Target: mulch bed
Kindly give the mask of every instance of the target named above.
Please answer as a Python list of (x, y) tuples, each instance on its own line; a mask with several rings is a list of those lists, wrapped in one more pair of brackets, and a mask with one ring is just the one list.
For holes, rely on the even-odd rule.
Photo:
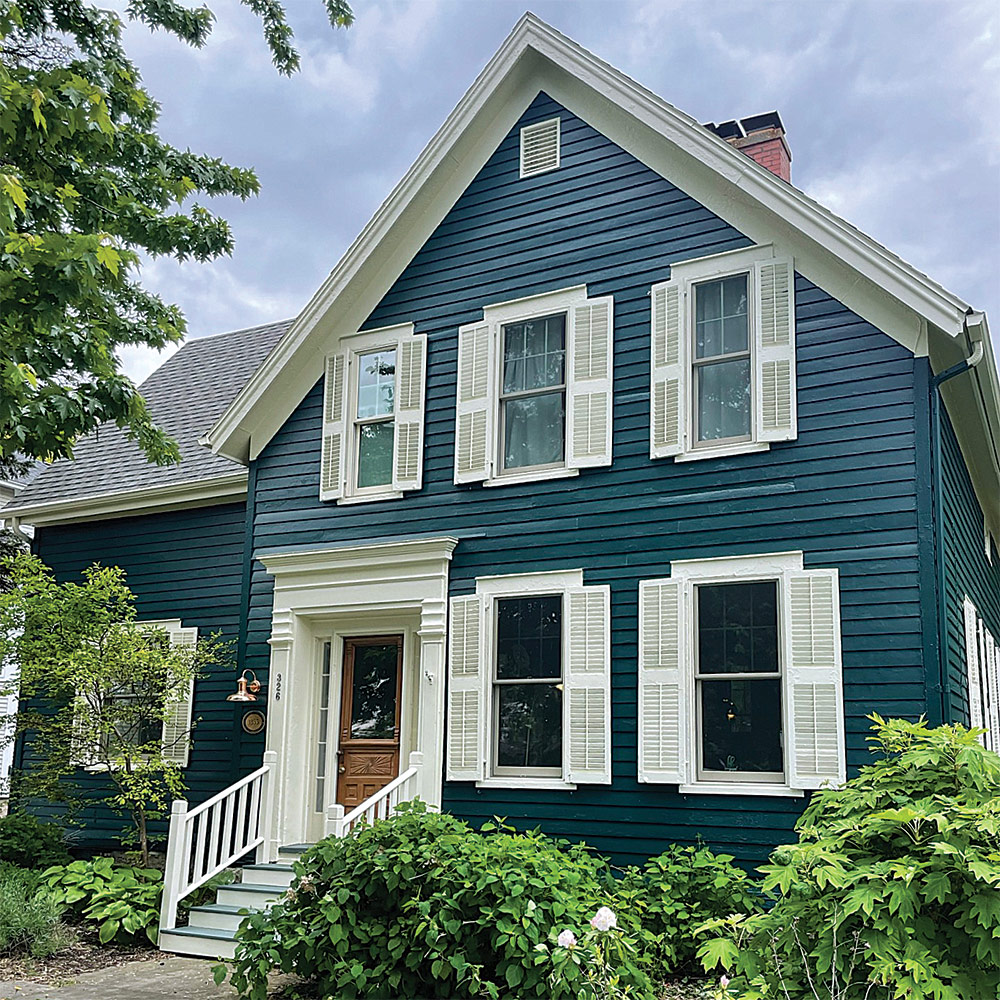
[(150, 945), (141, 943), (126, 945), (111, 944), (105, 945), (99, 942), (96, 930), (77, 928), (77, 941), (70, 946), (57, 953), (46, 958), (21, 957), (0, 958), (0, 981), (18, 979), (45, 985), (59, 984), (78, 975), (137, 961), (162, 960), (169, 956)]

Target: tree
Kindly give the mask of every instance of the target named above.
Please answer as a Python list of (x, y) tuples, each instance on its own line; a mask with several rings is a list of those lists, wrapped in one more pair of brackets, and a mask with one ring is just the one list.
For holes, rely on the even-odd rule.
[[(3, 527), (0, 531), (0, 594), (10, 589), (11, 584), (7, 570), (7, 561), (17, 553), (26, 549), (26, 543), (23, 537), (9, 528)], [(0, 480), (16, 480), (27, 471), (28, 464), (13, 456), (7, 458), (0, 454)]]
[[(126, 344), (160, 348), (182, 339), (186, 325), (180, 310), (142, 287), (138, 277), (142, 255), (206, 261), (231, 252), (234, 244), (228, 223), (191, 199), (197, 195), (250, 197), (260, 188), (255, 172), (171, 146), (156, 134), (159, 106), (141, 86), (140, 75), (123, 48), (121, 17), (82, 0), (0, 0), (0, 456), (18, 453), (42, 459), (71, 456), (75, 439), (108, 420), (123, 428), (153, 462), (167, 464), (179, 460), (177, 445), (156, 425), (136, 387), (121, 370), (115, 352)], [(127, 17), (201, 47), (211, 32), (214, 18), (208, 7), (187, 8), (175, 0), (128, 0)], [(259, 18), (277, 70), (290, 75), (300, 62), (279, 0), (242, 0)], [(347, 28), (354, 18), (346, 0), (324, 0), (331, 24)]]
[[(18, 666), (20, 707), (14, 734), (26, 736), (25, 761), (14, 782), (19, 798), (40, 798), (63, 804), (69, 819), (95, 796), (114, 812), (130, 819), (134, 830), (123, 839), (137, 841), (146, 866), (149, 862), (149, 821), (164, 817), (171, 799), (182, 795), (185, 783), (174, 750), (190, 741), (191, 729), (178, 707), (187, 697), (194, 679), (207, 665), (227, 661), (230, 649), (216, 637), (205, 637), (192, 646), (174, 645), (166, 631), (137, 622), (133, 595), (120, 568), (93, 566), (84, 572), (82, 582), (59, 583), (37, 557), (22, 553), (11, 562), (14, 590), (0, 597), (0, 662), (13, 662)], [(78, 780), (82, 766), (102, 776), (84, 785)]]

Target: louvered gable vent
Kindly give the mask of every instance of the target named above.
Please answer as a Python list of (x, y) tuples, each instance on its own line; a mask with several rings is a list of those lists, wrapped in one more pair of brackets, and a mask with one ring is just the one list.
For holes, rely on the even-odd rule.
[(523, 127), (520, 133), (520, 174), (522, 178), (532, 176), (558, 168), (560, 164), (560, 118), (556, 118)]

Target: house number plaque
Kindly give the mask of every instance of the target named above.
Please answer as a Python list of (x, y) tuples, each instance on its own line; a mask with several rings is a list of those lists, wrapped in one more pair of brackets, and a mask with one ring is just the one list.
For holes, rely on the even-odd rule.
[(254, 710), (246, 713), (242, 719), (242, 727), (245, 732), (252, 735), (256, 735), (260, 733), (264, 730), (266, 722), (264, 713), (258, 710)]

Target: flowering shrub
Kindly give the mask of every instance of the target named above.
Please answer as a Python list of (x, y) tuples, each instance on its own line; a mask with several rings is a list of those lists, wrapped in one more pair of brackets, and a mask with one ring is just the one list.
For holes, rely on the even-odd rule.
[(883, 757), (840, 788), (818, 791), (798, 822), (799, 843), (778, 848), (765, 868), (765, 887), (778, 895), (769, 913), (714, 922), (711, 926), (723, 933), (698, 949), (706, 969), (722, 966), (733, 976), (731, 994), (749, 1000), (772, 998), (842, 1000), (949, 1000), (997, 997), (1000, 985), (1000, 757), (979, 745), (978, 731), (950, 725), (928, 730), (925, 724), (873, 717), (876, 736), (869, 739)]
[(296, 865), (297, 878), (285, 899), (268, 912), (250, 915), (241, 927), (231, 980), (242, 996), (265, 1000), (268, 974), (274, 967), (316, 981), (323, 993), (345, 998), (398, 996), (522, 998), (650, 998), (653, 990), (639, 966), (636, 923), (606, 907), (614, 901), (615, 885), (609, 867), (584, 846), (552, 841), (538, 832), (518, 833), (489, 823), (480, 834), (453, 816), (432, 813), (417, 801), (401, 808), (395, 816), (346, 838), (324, 840), (308, 851)]

